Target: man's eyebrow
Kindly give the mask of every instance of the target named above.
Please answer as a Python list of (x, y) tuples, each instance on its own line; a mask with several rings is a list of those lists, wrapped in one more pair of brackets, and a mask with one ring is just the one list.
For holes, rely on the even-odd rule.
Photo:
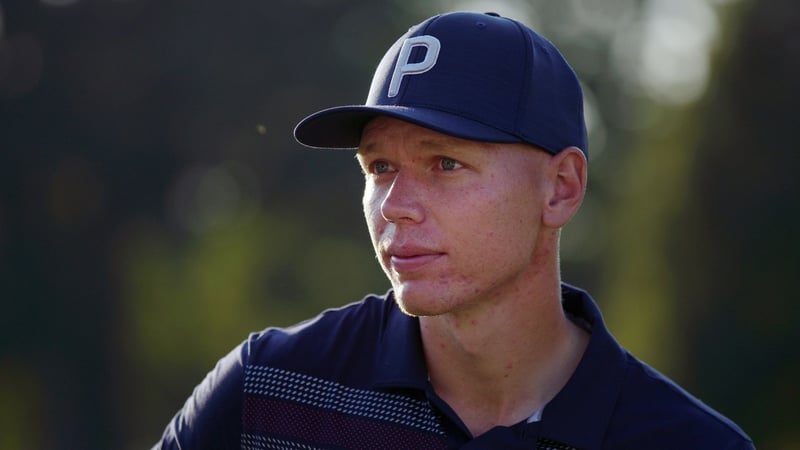
[(374, 145), (370, 143), (369, 143), (365, 145), (360, 145), (356, 148), (355, 157), (358, 158), (359, 156), (366, 155), (370, 153), (374, 153), (375, 151)]
[(445, 137), (433, 137), (424, 139), (419, 142), (420, 147), (434, 151), (443, 151), (463, 153), (467, 146), (471, 148), (478, 147), (485, 150), (495, 148), (496, 144), (488, 142), (472, 141), (468, 141), (455, 138)]
[(438, 149), (453, 147), (453, 145), (449, 145), (449, 143), (446, 139), (430, 138), (426, 138), (419, 142), (420, 146), (427, 148)]
[(459, 141), (446, 137), (432, 137), (428, 138), (426, 137), (417, 142), (417, 146), (422, 151), (435, 153), (444, 151), (449, 152), (460, 152), (462, 149), (462, 145), (460, 145)]

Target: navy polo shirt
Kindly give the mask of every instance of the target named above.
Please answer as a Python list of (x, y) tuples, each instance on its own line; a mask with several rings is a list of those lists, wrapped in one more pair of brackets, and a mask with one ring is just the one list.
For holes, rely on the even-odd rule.
[(324, 312), (315, 318), (286, 329), (271, 328), (255, 334), (223, 358), (196, 389), (165, 430), (162, 441), (153, 448), (174, 449), (516, 449), (564, 450), (571, 449), (685, 449), (754, 449), (751, 439), (736, 425), (624, 350), (607, 331), (597, 306), (586, 292), (563, 284), (563, 307), (572, 320), (592, 334), (582, 361), (566, 385), (544, 409), (540, 421), (496, 427), (474, 439), (456, 414), (436, 395), (429, 384), (417, 319), (401, 313), (390, 292), (384, 296), (368, 296), (360, 302)]

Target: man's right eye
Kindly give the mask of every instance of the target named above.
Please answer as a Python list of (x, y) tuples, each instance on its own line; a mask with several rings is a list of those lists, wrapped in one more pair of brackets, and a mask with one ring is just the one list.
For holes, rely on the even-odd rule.
[(380, 174), (388, 172), (390, 170), (390, 166), (388, 162), (379, 160), (372, 163), (372, 172), (375, 174)]

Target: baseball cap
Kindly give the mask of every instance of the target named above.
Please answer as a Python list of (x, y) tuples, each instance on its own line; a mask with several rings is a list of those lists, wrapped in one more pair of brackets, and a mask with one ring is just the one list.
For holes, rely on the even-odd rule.
[(576, 74), (553, 44), (520, 22), (491, 13), (452, 12), (432, 17), (413, 27), (390, 48), (381, 61), (374, 75), (366, 102), (362, 105), (341, 106), (325, 109), (310, 115), (299, 122), (294, 131), (295, 140), (306, 146), (316, 148), (357, 148), (364, 125), (376, 116), (389, 116), (460, 138), (478, 141), (504, 143), (528, 143), (554, 154), (568, 147), (579, 147), (588, 157), (587, 136), (583, 110), (583, 94)]

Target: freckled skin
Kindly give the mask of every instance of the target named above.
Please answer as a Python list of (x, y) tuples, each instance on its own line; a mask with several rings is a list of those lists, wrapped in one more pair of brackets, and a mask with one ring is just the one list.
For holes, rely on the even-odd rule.
[[(411, 315), (436, 315), (463, 308), (507, 294), (529, 275), (538, 235), (539, 214), (537, 168), (543, 152), (521, 145), (498, 146), (453, 138), (394, 119), (377, 118), (367, 126), (362, 137), (359, 159), (367, 173), (363, 204), (370, 235), (382, 266), (393, 286), (398, 303)], [(420, 273), (404, 273), (394, 269), (381, 248), (391, 242), (411, 243), (440, 253), (441, 257)], [(437, 164), (441, 155), (459, 161), (460, 167), (450, 171), (441, 171)], [(391, 168), (388, 174), (376, 176), (370, 173), (370, 166), (377, 161), (386, 161)]]

